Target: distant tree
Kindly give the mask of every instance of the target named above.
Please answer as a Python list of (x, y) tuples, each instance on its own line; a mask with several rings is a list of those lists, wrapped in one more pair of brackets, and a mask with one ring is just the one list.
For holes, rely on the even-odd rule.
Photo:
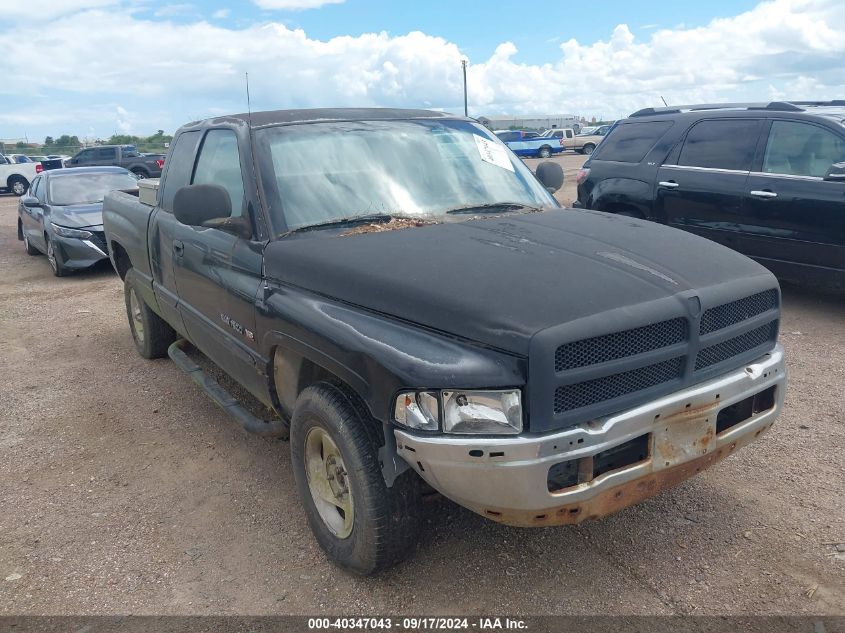
[(22, 141), (18, 141), (16, 144), (16, 148), (19, 149), (25, 149), (28, 147), (26, 143)]
[(64, 134), (57, 138), (54, 142), (55, 146), (66, 148), (71, 148), (80, 146), (81, 144), (78, 137), (75, 135), (71, 136), (71, 135)]
[(46, 146), (50, 146), (53, 145), (54, 141), (53, 137), (49, 136), (47, 136), (44, 141), (44, 145)]

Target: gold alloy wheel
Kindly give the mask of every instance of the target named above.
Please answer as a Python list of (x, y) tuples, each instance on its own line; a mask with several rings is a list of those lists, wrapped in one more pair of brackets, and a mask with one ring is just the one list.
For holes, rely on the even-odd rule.
[(314, 427), (309, 430), (305, 439), (304, 462), (309, 489), (316, 508), (323, 522), (336, 537), (344, 539), (351, 535), (354, 519), (354, 503), (351, 488), (343, 458), (337, 446), (327, 431), (319, 427)]

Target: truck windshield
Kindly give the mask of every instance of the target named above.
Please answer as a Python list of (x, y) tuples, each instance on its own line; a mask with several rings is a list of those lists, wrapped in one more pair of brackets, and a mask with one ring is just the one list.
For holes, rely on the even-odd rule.
[(92, 173), (90, 174), (81, 174), (57, 176), (49, 180), (48, 198), (51, 204), (61, 206), (102, 202), (105, 194), (113, 190), (126, 189), (132, 189), (137, 187), (137, 180), (128, 173)]
[(537, 208), (549, 208), (559, 206), (520, 160), (512, 155), (498, 139), (484, 128), (467, 121), (439, 120), (333, 122), (266, 128), (256, 132), (256, 145), (262, 170), (262, 179), (274, 227), (290, 230), (375, 213), (399, 216), (437, 218), (452, 210), (508, 203), (504, 210), (513, 210), (513, 205)]

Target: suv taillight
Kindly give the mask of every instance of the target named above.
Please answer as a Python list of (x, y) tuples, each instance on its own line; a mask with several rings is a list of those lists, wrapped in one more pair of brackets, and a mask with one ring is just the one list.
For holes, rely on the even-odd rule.
[(165, 162), (164, 159), (158, 159), (155, 161), (159, 169), (163, 169), (164, 163)]
[(582, 168), (577, 172), (576, 179), (576, 184), (581, 185), (589, 176), (590, 172), (590, 168)]
[(559, 144), (560, 146), (564, 146), (564, 142), (563, 138), (560, 138), (559, 140)]
[(37, 163), (35, 167), (35, 170), (37, 174), (39, 174), (43, 172), (44, 168), (42, 164), (41, 163)]

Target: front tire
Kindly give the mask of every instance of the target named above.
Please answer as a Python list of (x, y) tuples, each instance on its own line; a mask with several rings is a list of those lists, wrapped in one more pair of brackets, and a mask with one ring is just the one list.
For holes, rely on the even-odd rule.
[[(63, 277), (67, 275), (68, 271), (63, 265), (59, 254), (49, 236), (45, 235), (46, 247), (46, 256), (55, 277)], [(26, 243), (29, 250), (29, 243), (26, 239)]]
[(28, 237), (23, 229), (22, 225), (19, 221), (18, 231), (19, 235), (19, 239), (23, 241), (25, 248), (27, 254), (31, 256), (35, 256), (40, 254), (40, 251), (32, 245), (29, 241)]
[(408, 470), (395, 480), (393, 486), (387, 488), (378, 459), (378, 439), (382, 429), (347, 390), (337, 385), (321, 382), (304, 390), (297, 400), (292, 419), (290, 440), (292, 461), (297, 488), (310, 526), (320, 546), (334, 563), (358, 574), (370, 575), (391, 567), (407, 557), (416, 542), (420, 527), (420, 496), (419, 479), (414, 471)]
[(166, 357), (168, 348), (177, 338), (175, 331), (145, 303), (135, 286), (134, 277), (131, 268), (127, 273), (124, 280), (124, 292), (126, 309), (133, 341), (139, 354), (143, 357), (149, 359)]

